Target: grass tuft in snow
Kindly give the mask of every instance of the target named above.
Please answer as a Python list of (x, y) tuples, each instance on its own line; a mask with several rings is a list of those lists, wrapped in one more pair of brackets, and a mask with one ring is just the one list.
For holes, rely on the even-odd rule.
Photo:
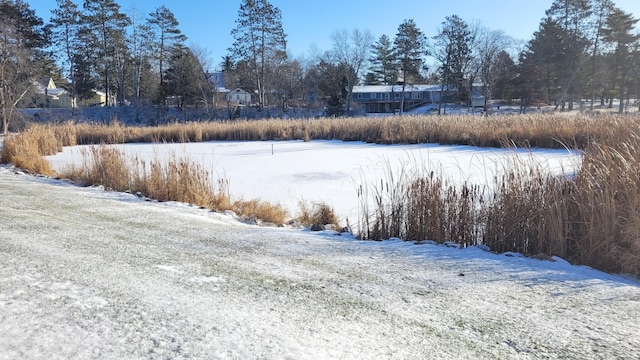
[(327, 225), (332, 225), (337, 231), (339, 228), (339, 221), (332, 207), (325, 202), (308, 204), (308, 202), (301, 200), (298, 204), (298, 209), (299, 213), (295, 220), (296, 223), (306, 227), (319, 226), (323, 227)]

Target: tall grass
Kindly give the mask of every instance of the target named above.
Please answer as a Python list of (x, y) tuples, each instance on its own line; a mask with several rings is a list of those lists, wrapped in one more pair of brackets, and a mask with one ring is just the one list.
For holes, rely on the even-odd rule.
[(64, 146), (72, 146), (77, 144), (76, 139), (76, 125), (69, 123), (57, 125), (43, 125), (33, 126), (28, 128), (20, 134), (11, 134), (6, 136), (0, 155), (0, 163), (10, 163), (28, 172), (52, 176), (53, 172), (50, 166), (41, 156), (51, 155), (61, 151)]
[(305, 227), (310, 227), (314, 229), (323, 229), (327, 225), (332, 226), (335, 230), (339, 230), (339, 221), (332, 207), (326, 203), (322, 202), (318, 203), (309, 203), (301, 199), (298, 204), (298, 214), (294, 222)]
[(240, 199), (233, 201), (228, 191), (228, 180), (220, 179), (215, 187), (208, 172), (199, 165), (185, 158), (155, 159), (149, 162), (144, 161), (136, 157), (128, 158), (118, 149), (106, 146), (92, 147), (83, 153), (83, 163), (80, 167), (72, 166), (58, 175), (88, 185), (101, 185), (110, 190), (131, 192), (161, 201), (175, 201), (188, 203), (205, 208), (221, 211), (232, 210), (240, 216), (274, 224), (284, 224), (288, 213), (281, 205), (258, 200), (246, 200)]
[(432, 172), (424, 176), (406, 177), (392, 183), (381, 182), (372, 189), (362, 191), (371, 201), (360, 201), (363, 205), (360, 237), (370, 239), (397, 237), (408, 240), (434, 240), (441, 243), (449, 241), (474, 245), (484, 244), (497, 252), (518, 252), (528, 256), (543, 254), (559, 256), (577, 264), (582, 264), (610, 272), (640, 275), (640, 170), (640, 125), (625, 122), (625, 129), (613, 128), (601, 138), (608, 143), (593, 142), (584, 150), (581, 168), (573, 176), (551, 176), (537, 169), (527, 169), (515, 166), (494, 180), (493, 191), (477, 186), (448, 184), (442, 177)]
[(83, 123), (63, 125), (65, 135), (73, 137), (76, 144), (107, 144), (141, 142), (193, 142), (217, 140), (232, 141), (289, 140), (330, 140), (359, 141), (388, 144), (403, 143), (436, 143), (499, 147), (515, 145), (522, 147), (561, 148), (566, 144), (572, 147), (585, 148), (594, 140), (600, 141), (611, 134), (611, 129), (623, 129), (637, 117), (617, 115), (591, 115), (561, 116), (550, 114), (513, 116), (477, 117), (467, 115), (453, 116), (411, 116), (380, 118), (363, 117), (326, 119), (261, 120), (222, 122), (198, 122), (165, 125), (156, 127), (140, 127), (124, 126), (117, 122), (95, 125)]

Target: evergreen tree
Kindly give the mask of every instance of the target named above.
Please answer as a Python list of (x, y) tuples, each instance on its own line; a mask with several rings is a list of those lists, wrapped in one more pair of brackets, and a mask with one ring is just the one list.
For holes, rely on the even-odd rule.
[(592, 0), (593, 17), (592, 26), (593, 32), (591, 37), (592, 41), (591, 52), (591, 73), (586, 77), (589, 79), (591, 87), (591, 95), (590, 110), (593, 111), (596, 98), (597, 89), (602, 87), (602, 73), (601, 64), (598, 60), (602, 59), (601, 52), (602, 45), (601, 44), (606, 20), (614, 6), (611, 0)]
[[(153, 45), (156, 50), (155, 58), (158, 62), (159, 75), (160, 79), (160, 89), (164, 89), (164, 66), (167, 55), (174, 46), (182, 46), (186, 38), (181, 32), (178, 27), (179, 23), (172, 12), (163, 5), (151, 13), (148, 20), (149, 28), (154, 39)], [(165, 98), (162, 90), (159, 95), (161, 99)]]
[[(535, 32), (533, 37), (529, 42), (525, 50), (521, 53), (519, 66), (522, 73), (519, 79), (521, 87), (531, 89), (527, 92), (530, 102), (542, 102), (546, 103), (555, 102), (559, 104), (562, 88), (561, 84), (563, 71), (562, 66), (564, 54), (559, 50), (558, 45), (562, 43), (564, 36), (564, 30), (557, 21), (547, 17), (543, 21), (540, 25), (539, 30)], [(537, 74), (538, 78), (533, 77), (532, 74)]]
[(592, 12), (590, 0), (554, 0), (551, 6), (546, 12), (547, 18), (551, 19), (561, 28), (560, 37), (551, 50), (558, 55), (558, 83), (560, 95), (559, 104), (564, 109), (566, 100), (569, 100), (569, 110), (572, 110), (574, 98), (578, 96), (582, 87), (587, 83), (586, 79), (580, 77), (580, 71), (587, 59), (587, 55), (590, 44), (590, 40), (587, 35), (591, 26), (589, 22)]
[(70, 83), (70, 91), (72, 99), (72, 107), (76, 108), (78, 95), (76, 69), (78, 64), (74, 60), (78, 58), (78, 50), (80, 46), (78, 35), (80, 24), (80, 12), (76, 4), (70, 0), (56, 0), (58, 7), (52, 10), (51, 24), (52, 34), (52, 41), (59, 48), (60, 60), (66, 66)]
[(234, 45), (229, 49), (236, 62), (245, 61), (251, 71), (250, 75), (258, 94), (258, 102), (261, 109), (265, 106), (267, 87), (267, 69), (275, 60), (286, 58), (286, 35), (282, 27), (281, 11), (266, 0), (242, 0), (236, 22), (236, 27), (231, 33), (234, 39)]
[(372, 57), (369, 59), (372, 65), (372, 79), (376, 84), (393, 85), (397, 82), (398, 74), (398, 67), (391, 39), (386, 35), (382, 35), (375, 44), (371, 48)]
[(423, 61), (423, 57), (425, 54), (426, 38), (422, 31), (418, 28), (413, 19), (406, 20), (398, 26), (398, 31), (394, 40), (394, 53), (398, 63), (399, 69), (402, 75), (402, 90), (400, 108), (400, 113), (403, 114), (404, 110), (405, 86), (409, 83), (421, 78), (420, 73)]
[[(634, 33), (634, 29), (638, 19), (618, 8), (614, 8), (606, 20), (606, 24), (603, 30), (604, 34), (604, 40), (614, 46), (614, 50), (612, 54), (614, 62), (613, 77), (613, 83), (617, 84), (619, 101), (619, 113), (624, 112), (624, 102), (629, 81), (630, 69), (638, 51), (639, 45), (640, 34)], [(637, 78), (637, 74), (634, 74), (633, 78)]]
[[(118, 64), (118, 60), (122, 60), (123, 56), (122, 52), (127, 51), (125, 43), (125, 29), (130, 23), (130, 19), (124, 14), (120, 12), (120, 6), (113, 0), (85, 0), (83, 4), (84, 11), (81, 19), (84, 25), (81, 34), (85, 41), (83, 51), (92, 56), (93, 65), (96, 72), (101, 79), (106, 98), (106, 105), (109, 106), (113, 105), (114, 72), (121, 70), (122, 63)], [(120, 99), (124, 94), (119, 94)]]
[(515, 80), (517, 76), (517, 68), (515, 63), (511, 56), (505, 50), (499, 52), (493, 66), (493, 71), (495, 71), (495, 82), (493, 86), (493, 90), (491, 92), (495, 98), (511, 100), (515, 90)]
[(438, 113), (441, 114), (445, 86), (449, 87), (453, 86), (457, 90), (459, 95), (463, 94), (465, 88), (464, 69), (466, 64), (471, 58), (471, 51), (470, 44), (473, 39), (468, 24), (456, 15), (446, 17), (438, 33), (434, 38), (434, 44), (432, 53), (440, 64), (439, 69), (441, 81), (441, 97), (439, 102)]
[(173, 46), (171, 52), (170, 65), (165, 74), (165, 90), (167, 95), (176, 97), (178, 104), (178, 108), (181, 109), (188, 105), (195, 105), (199, 96), (201, 95), (201, 90), (203, 83), (206, 79), (201, 65), (194, 53), (188, 47), (180, 46)]

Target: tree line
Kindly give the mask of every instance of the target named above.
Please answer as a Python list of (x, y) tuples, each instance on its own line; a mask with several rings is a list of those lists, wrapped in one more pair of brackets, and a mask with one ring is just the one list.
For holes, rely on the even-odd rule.
[(433, 37), (427, 37), (412, 19), (403, 20), (393, 37), (385, 34), (375, 39), (369, 30), (353, 29), (331, 33), (332, 48), (294, 59), (288, 52), (281, 11), (267, 0), (241, 0), (235, 28), (230, 29), (233, 42), (219, 64), (211, 64), (207, 50), (196, 45), (185, 46), (186, 39), (172, 11), (163, 5), (144, 17), (134, 11), (126, 15), (115, 0), (83, 0), (80, 5), (71, 0), (57, 0), (49, 23), (44, 23), (24, 0), (0, 0), (0, 107), (5, 131), (18, 103), (33, 90), (33, 79), (50, 76), (67, 88), (74, 102), (94, 96), (96, 89), (104, 93), (107, 106), (173, 104), (179, 107), (192, 106), (215, 110), (218, 96), (211, 68), (218, 67), (224, 73), (226, 88), (241, 88), (254, 94), (257, 107), (319, 106), (330, 115), (342, 115), (350, 111), (353, 86), (365, 84), (403, 85), (426, 83), (439, 84), (443, 91), (455, 87), (458, 101), (469, 104), (473, 91), (481, 91), (486, 99), (518, 99), (522, 107), (554, 103), (558, 109), (573, 109), (575, 102), (582, 108), (587, 98), (590, 110), (599, 105), (613, 107), (617, 98), (620, 113), (625, 110), (625, 105), (640, 94), (640, 37), (636, 29), (637, 19), (616, 6), (612, 0), (554, 0), (531, 39), (525, 44), (519, 44), (502, 31), (488, 29), (478, 22), (468, 23), (456, 15), (446, 16)]

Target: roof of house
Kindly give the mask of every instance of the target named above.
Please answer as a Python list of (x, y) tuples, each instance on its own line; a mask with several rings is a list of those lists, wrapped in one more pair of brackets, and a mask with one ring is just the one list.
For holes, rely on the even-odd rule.
[[(353, 93), (381, 93), (402, 92), (402, 85), (361, 85), (353, 87)], [(418, 84), (414, 85), (409, 85), (409, 84), (405, 86), (405, 92), (428, 92), (426, 91), (435, 92), (441, 90), (441, 85)], [(443, 89), (446, 91), (450, 90), (455, 91), (454, 87), (449, 88), (446, 84)]]
[(59, 96), (68, 92), (62, 88), (58, 88), (52, 78), (48, 77), (50, 78), (45, 78), (39, 81), (32, 81), (32, 83), (35, 88), (36, 93), (43, 94), (50, 96)]

